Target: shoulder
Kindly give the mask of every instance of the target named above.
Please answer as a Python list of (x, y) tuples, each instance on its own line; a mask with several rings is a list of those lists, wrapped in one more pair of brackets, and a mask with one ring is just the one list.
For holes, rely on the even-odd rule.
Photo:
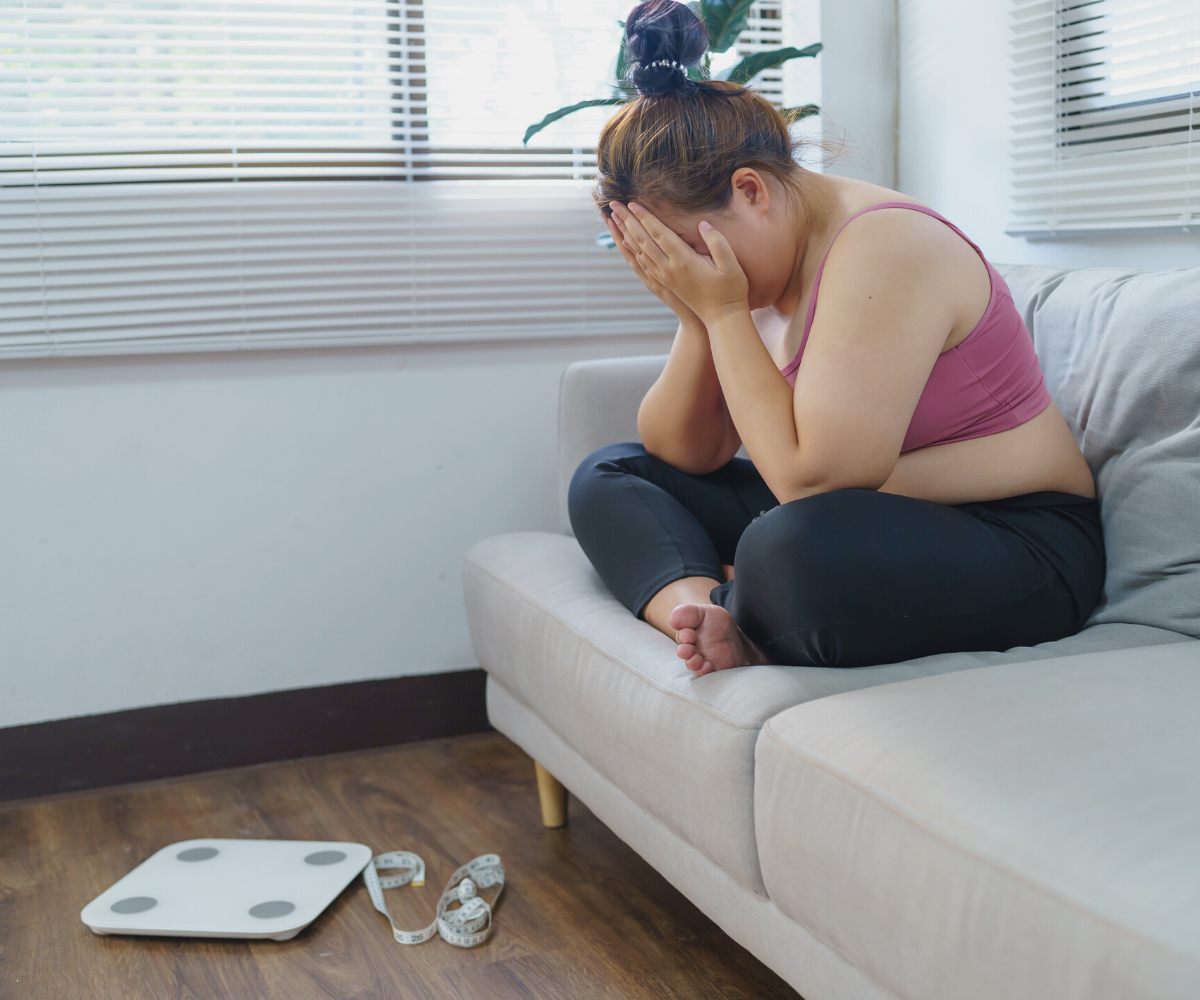
[(873, 210), (850, 221), (834, 241), (827, 258), (820, 291), (821, 299), (863, 300), (864, 296), (880, 304), (888, 303), (891, 307), (915, 310), (930, 318), (956, 314), (966, 298), (972, 301), (990, 290), (990, 277), (978, 253), (962, 236), (939, 218), (906, 207)]
[(966, 256), (978, 260), (978, 255), (970, 244), (941, 219), (912, 208), (891, 207), (873, 210), (850, 220), (835, 239), (829, 254), (828, 264), (849, 261), (893, 262), (897, 267), (910, 271), (936, 265), (948, 257)]

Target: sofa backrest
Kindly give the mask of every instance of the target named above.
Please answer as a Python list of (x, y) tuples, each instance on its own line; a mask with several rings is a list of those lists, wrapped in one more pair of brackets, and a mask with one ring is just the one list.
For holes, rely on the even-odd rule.
[(1039, 266), (999, 266), (1031, 332), (1051, 394), (1078, 441), (1097, 481), (1108, 557), (1108, 574), (1104, 597), (1091, 623), (1127, 622), (1174, 630), (1200, 639), (1200, 269), (1153, 272), (1107, 269), (1073, 269)]
[(666, 361), (665, 355), (578, 362), (570, 365), (564, 373), (560, 386), (559, 423), (559, 486), (561, 523), (566, 534), (573, 535), (567, 512), (567, 493), (571, 478), (579, 464), (588, 454), (608, 444), (640, 440), (637, 428), (637, 412), (643, 397), (662, 371)]

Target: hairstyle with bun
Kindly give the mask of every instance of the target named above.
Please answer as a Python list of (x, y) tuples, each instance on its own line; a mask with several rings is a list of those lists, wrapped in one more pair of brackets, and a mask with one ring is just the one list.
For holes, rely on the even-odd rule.
[(638, 5), (630, 13), (626, 21), (624, 44), (627, 62), (626, 79), (644, 96), (658, 96), (676, 92), (694, 93), (697, 84), (688, 78), (687, 69), (700, 63), (708, 47), (708, 34), (703, 24), (688, 7), (673, 0), (649, 0)]
[(701, 62), (709, 43), (706, 27), (688, 6), (675, 0), (646, 0), (633, 8), (626, 21), (624, 44), (628, 68), (626, 77), (640, 96), (619, 109), (603, 127), (597, 144), (598, 179), (592, 196), (604, 215), (610, 214), (609, 201), (665, 203), (687, 212), (718, 211), (728, 206), (732, 197), (731, 178), (736, 169), (749, 166), (775, 178), (790, 192), (799, 196), (798, 144), (789, 133), (790, 120), (760, 94), (729, 81), (688, 79), (686, 69)]

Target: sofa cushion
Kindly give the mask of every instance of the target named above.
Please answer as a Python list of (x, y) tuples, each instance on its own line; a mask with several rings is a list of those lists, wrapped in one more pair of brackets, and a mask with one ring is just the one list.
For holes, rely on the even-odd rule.
[(754, 836), (753, 803), (753, 750), (762, 722), (788, 707), (839, 692), (1008, 660), (1051, 656), (1082, 649), (1185, 640), (1181, 636), (1148, 628), (1109, 626), (1036, 649), (934, 656), (900, 664), (851, 670), (767, 666), (729, 670), (695, 679), (676, 657), (674, 642), (633, 616), (609, 594), (575, 540), (562, 535), (531, 532), (493, 537), (476, 545), (466, 556), (464, 586), (469, 625), (478, 660), (491, 676), (632, 799), (752, 891), (763, 891)]
[(1104, 597), (1091, 622), (1133, 622), (1181, 632), (1200, 638), (1200, 273), (1200, 269), (1156, 272), (1028, 266), (1000, 267), (1032, 334), (1052, 397), (1069, 424), (1097, 480), (1108, 556), (1108, 577)]
[(755, 795), (757, 833), (765, 885), (777, 906), (892, 994), (913, 1000), (1171, 998), (1200, 997), (1200, 642), (988, 667), (864, 690), (802, 704), (768, 721), (758, 744)]

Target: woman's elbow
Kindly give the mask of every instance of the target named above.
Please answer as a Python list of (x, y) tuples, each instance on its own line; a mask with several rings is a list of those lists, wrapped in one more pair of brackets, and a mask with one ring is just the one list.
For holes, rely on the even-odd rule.
[(648, 453), (680, 471), (693, 476), (703, 476), (715, 471), (723, 466), (725, 462), (708, 454), (696, 454), (690, 449), (657, 447), (656, 442), (643, 440), (643, 445)]
[(639, 419), (638, 426), (641, 441), (648, 453), (681, 471), (694, 476), (705, 475), (715, 471), (727, 463), (732, 454), (728, 456), (724, 455), (724, 442), (714, 442), (708, 439), (708, 435), (663, 432), (651, 422)]
[(814, 495), (848, 489), (860, 489), (877, 490), (887, 481), (891, 470), (884, 471), (880, 468), (867, 468), (851, 469), (840, 463), (814, 464), (796, 468), (789, 473), (776, 478), (775, 484), (766, 477), (769, 486), (781, 504)]

